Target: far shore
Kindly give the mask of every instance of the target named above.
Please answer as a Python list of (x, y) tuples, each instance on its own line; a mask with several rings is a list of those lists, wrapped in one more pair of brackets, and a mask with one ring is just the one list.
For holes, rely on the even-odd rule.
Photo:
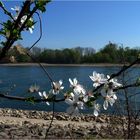
[[(55, 66), (60, 67), (58, 66), (62, 67), (60, 66), (66, 67), (70, 67), (68, 66), (73, 67), (83, 67), (81, 66), (86, 67), (113, 67), (111, 66), (120, 67), (125, 65), (123, 64), (119, 64), (105, 63), (101, 63), (87, 64), (55, 64), (41, 63), (43, 66), (53, 66), (54, 67)], [(39, 64), (37, 63), (1, 63), (0, 66), (39, 66)], [(135, 64), (134, 67), (140, 67), (140, 64)], [(130, 64), (125, 64), (128, 65)]]

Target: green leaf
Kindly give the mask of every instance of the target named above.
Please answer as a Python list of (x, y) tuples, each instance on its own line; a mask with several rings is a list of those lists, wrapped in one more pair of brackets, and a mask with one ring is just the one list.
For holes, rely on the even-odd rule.
[(13, 22), (9, 20), (8, 19), (6, 23), (5, 21), (3, 24), (5, 28), (10, 29), (12, 28), (13, 24)]
[(0, 34), (5, 35), (5, 32), (2, 30), (0, 30)]
[(89, 100), (89, 102), (88, 100), (85, 104), (89, 107), (93, 107), (93, 102)]
[(29, 19), (26, 24), (26, 28), (27, 26), (28, 28), (33, 26), (35, 23), (34, 21)]
[(36, 0), (36, 4), (35, 2), (37, 9), (38, 7), (38, 10), (42, 11), (40, 12), (45, 12), (46, 10), (45, 6), (47, 6), (45, 5), (51, 1), (49, 0), (38, 0), (37, 2)]
[(33, 97), (30, 97), (26, 98), (26, 101), (32, 103), (30, 104), (35, 104), (35, 97), (31, 96)]
[(140, 86), (140, 76), (138, 79), (137, 77), (136, 84)]

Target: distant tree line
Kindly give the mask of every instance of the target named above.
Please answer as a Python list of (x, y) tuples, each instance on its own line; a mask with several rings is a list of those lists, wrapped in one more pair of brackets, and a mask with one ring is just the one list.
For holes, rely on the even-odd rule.
[[(33, 48), (30, 52), (30, 55), (40, 62), (46, 63), (57, 64), (71, 64), (96, 63), (130, 63), (134, 61), (138, 56), (140, 53), (140, 48), (132, 48), (119, 46), (116, 44), (110, 43), (105, 46), (105, 47), (101, 49), (97, 52), (92, 48), (83, 48), (81, 47), (60, 49), (42, 49), (37, 47)], [(33, 62), (33, 61), (26, 53), (26, 49), (28, 49), (29, 48), (24, 48), (20, 45), (16, 46), (14, 46), (9, 52), (7, 56), (8, 58), (12, 59), (13, 62)], [(7, 60), (8, 59), (4, 60), (7, 61)]]

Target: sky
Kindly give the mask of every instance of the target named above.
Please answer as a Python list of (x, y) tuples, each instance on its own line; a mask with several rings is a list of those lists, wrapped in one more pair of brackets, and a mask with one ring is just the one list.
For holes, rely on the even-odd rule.
[[(112, 43), (116, 43), (119, 45), (123, 44), (124, 46), (135, 47), (140, 47), (140, 1), (98, 1), (79, 1), (81, 0), (73, 1), (61, 1), (56, 0), (51, 2), (47, 5), (47, 11), (41, 15), (42, 18), (43, 36), (40, 41), (36, 46), (43, 48), (61, 49), (66, 48), (71, 48), (79, 46), (82, 47), (91, 47), (98, 50), (102, 48), (111, 41)], [(23, 40), (16, 43), (21, 43), (24, 47), (29, 47), (38, 39), (39, 33), (39, 24), (37, 23), (34, 31), (32, 35), (27, 31), (23, 33)], [(21, 5), (22, 1), (14, 1), (10, 0), (4, 1), (3, 2), (8, 10), (12, 12), (10, 8), (16, 5)], [(6, 18), (1, 9), (0, 10), (0, 21), (4, 21)], [(38, 20), (36, 16), (34, 20)]]

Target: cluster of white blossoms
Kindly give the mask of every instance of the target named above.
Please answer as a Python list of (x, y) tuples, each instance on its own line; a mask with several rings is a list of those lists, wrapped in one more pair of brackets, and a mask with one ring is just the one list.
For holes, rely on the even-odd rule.
[(117, 79), (111, 79), (109, 75), (107, 75), (107, 79), (103, 74), (100, 74), (95, 72), (94, 71), (92, 76), (90, 76), (91, 80), (95, 83), (93, 83), (93, 87), (97, 88), (95, 87), (102, 85), (100, 84), (104, 84), (100, 91), (100, 92), (102, 96), (103, 98), (104, 96), (104, 100), (103, 107), (106, 111), (108, 107), (108, 105), (109, 103), (112, 107), (115, 102), (116, 99), (117, 101), (117, 97), (114, 91), (114, 89), (115, 89), (122, 86), (123, 85), (119, 83), (118, 84)]
[[(14, 19), (17, 20), (18, 16), (19, 16), (20, 8), (19, 6), (16, 6), (13, 8), (10, 9), (16, 12), (16, 15), (14, 15)], [(27, 19), (27, 15), (23, 15), (20, 22), (21, 22), (20, 26), (22, 26), (26, 20)], [(32, 27), (28, 27), (28, 31), (29, 30), (31, 34), (33, 33), (34, 25), (30, 26)], [(28, 20), (31, 22), (33, 22), (33, 19), (31, 18)]]
[[(66, 111), (68, 114), (73, 115), (77, 115), (79, 114), (79, 110), (82, 110), (86, 108), (87, 107), (89, 107), (87, 103), (90, 103), (91, 106), (90, 106), (93, 110), (93, 114), (98, 117), (101, 106), (99, 103), (95, 103), (97, 102), (96, 93), (92, 93), (87, 92), (81, 84), (80, 85), (78, 81), (76, 78), (72, 79), (69, 78), (70, 86), (70, 91), (66, 93), (65, 100), (65, 101), (69, 106)], [(92, 76), (89, 76), (90, 78), (93, 82), (93, 87), (96, 88), (94, 89), (99, 88), (98, 91), (99, 92), (101, 93), (97, 96), (103, 97), (104, 100), (103, 107), (106, 111), (110, 103), (111, 106), (116, 102), (114, 101), (117, 100), (116, 92), (115, 94), (114, 89), (118, 89), (117, 88), (122, 86), (123, 85), (119, 83), (118, 84), (117, 79), (111, 79), (109, 75), (108, 74), (105, 78), (104, 74), (100, 74), (94, 71)], [(49, 93), (50, 94), (55, 95), (55, 96), (61, 92), (64, 88), (62, 80), (58, 81), (60, 82), (53, 82), (52, 87), (52, 88)], [(48, 99), (48, 96), (45, 91), (43, 93), (39, 92), (39, 95), (42, 97), (40, 98)], [(46, 103), (49, 105), (49, 104), (47, 101)], [(90, 99), (95, 99), (93, 100)]]

